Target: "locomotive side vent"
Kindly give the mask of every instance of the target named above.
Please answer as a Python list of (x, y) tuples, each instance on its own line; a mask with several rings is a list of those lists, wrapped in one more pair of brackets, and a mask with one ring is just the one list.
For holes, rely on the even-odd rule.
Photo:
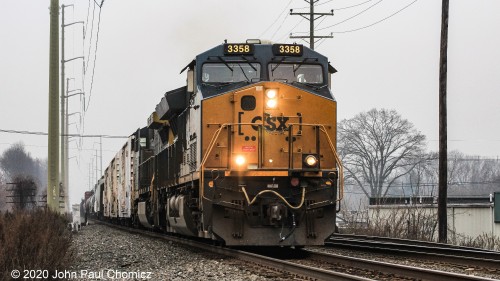
[(196, 141), (190, 144), (190, 152), (189, 163), (190, 171), (192, 172), (196, 170), (197, 163), (196, 158), (197, 146), (197, 142)]

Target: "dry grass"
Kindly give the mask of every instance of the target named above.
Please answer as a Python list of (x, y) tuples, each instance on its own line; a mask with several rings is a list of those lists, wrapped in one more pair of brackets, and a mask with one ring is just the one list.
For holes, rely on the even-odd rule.
[(480, 248), (490, 250), (500, 251), (500, 237), (490, 234), (486, 233), (482, 233), (482, 234), (476, 237), (472, 237), (468, 236), (464, 237), (458, 237), (455, 241), (451, 241), (451, 243), (456, 245), (463, 246), (478, 248)]
[[(416, 207), (412, 208), (394, 208), (389, 211), (383, 212), (375, 210), (369, 218), (367, 212), (356, 212), (356, 216), (350, 216), (346, 214), (342, 217), (347, 218), (347, 227), (341, 229), (341, 233), (375, 236), (398, 238), (437, 242), (437, 227), (438, 223), (436, 215), (428, 209)], [(500, 251), (500, 237), (488, 233), (484, 233), (476, 237), (466, 236), (454, 233), (452, 229), (448, 229), (449, 238), (447, 243), (457, 245), (492, 250)], [(367, 222), (360, 225), (359, 221)]]
[(25, 211), (17, 211), (13, 213), (0, 214), (0, 280), (9, 280), (11, 271), (15, 269), (22, 271), (24, 269), (35, 269), (48, 270), (51, 274), (56, 270), (63, 270), (69, 268), (75, 257), (75, 250), (72, 246), (72, 233), (66, 228), (67, 220), (62, 216), (52, 212), (43, 210), (34, 210), (29, 212)]
[[(350, 218), (348, 224), (350, 226), (342, 230), (342, 233), (350, 233), (362, 235), (378, 236), (429, 241), (433, 241), (437, 230), (437, 221), (435, 215), (425, 209), (419, 208), (395, 208), (389, 211), (381, 212), (375, 209), (369, 218), (368, 212), (357, 212), (361, 217)], [(356, 223), (356, 221), (365, 221), (365, 224)]]
[(403, 208), (399, 209), (395, 209), (384, 215), (380, 215), (377, 211), (370, 221), (370, 235), (419, 240), (432, 241), (436, 234), (437, 226), (437, 221), (434, 214), (429, 213), (427, 210), (419, 208)]

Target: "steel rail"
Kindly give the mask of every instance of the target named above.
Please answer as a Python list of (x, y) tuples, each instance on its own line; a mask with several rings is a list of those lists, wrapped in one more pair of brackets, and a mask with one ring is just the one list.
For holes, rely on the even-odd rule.
[(490, 281), (494, 279), (454, 273), (422, 268), (390, 263), (378, 261), (374, 261), (360, 258), (349, 257), (331, 254), (307, 251), (309, 255), (308, 258), (329, 263), (341, 264), (346, 266), (371, 270), (386, 273), (390, 273), (406, 277), (415, 278), (418, 280), (443, 281), (459, 281), (464, 280)]
[(356, 239), (376, 241), (383, 242), (403, 244), (425, 246), (441, 248), (448, 248), (468, 250), (481, 252), (485, 252), (496, 253), (500, 258), (500, 252), (498, 251), (484, 249), (464, 246), (460, 246), (451, 244), (447, 244), (436, 242), (417, 240), (387, 237), (377, 236), (360, 235), (354, 234), (344, 234), (336, 233), (331, 236), (331, 239), (335, 239), (339, 238), (344, 239)]
[(500, 254), (495, 252), (483, 251), (477, 250), (479, 251), (451, 248), (446, 247), (444, 248), (420, 245), (416, 245), (388, 242), (383, 242), (359, 239), (337, 238), (325, 242), (325, 245), (331, 247), (339, 248), (339, 247), (352, 249), (353, 248), (360, 249), (364, 251), (388, 253), (406, 257), (425, 258), (425, 259), (440, 262), (444, 262), (469, 266), (474, 266), (483, 267), (500, 270)]
[(244, 251), (212, 245), (194, 240), (175, 236), (167, 235), (160, 233), (126, 227), (107, 223), (108, 222), (96, 221), (92, 221), (101, 224), (130, 233), (139, 234), (153, 238), (170, 241), (187, 246), (222, 255), (231, 257), (240, 260), (254, 263), (265, 268), (280, 272), (287, 272), (296, 275), (303, 276), (308, 279), (325, 280), (331, 280), (350, 281), (354, 280), (359, 281), (370, 281), (371, 279), (361, 277), (319, 268), (299, 264), (269, 257)]

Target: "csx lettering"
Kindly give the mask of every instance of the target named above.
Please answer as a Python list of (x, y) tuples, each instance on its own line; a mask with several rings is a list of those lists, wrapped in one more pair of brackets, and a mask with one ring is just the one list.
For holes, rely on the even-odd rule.
[[(266, 116), (264, 124), (264, 128), (269, 131), (287, 131), (288, 129), (287, 122), (289, 119), (289, 117), (276, 117)], [(263, 120), (261, 116), (257, 116), (252, 119), (251, 123), (256, 123)], [(252, 128), (256, 131), (258, 130), (258, 126), (256, 126), (252, 125)]]

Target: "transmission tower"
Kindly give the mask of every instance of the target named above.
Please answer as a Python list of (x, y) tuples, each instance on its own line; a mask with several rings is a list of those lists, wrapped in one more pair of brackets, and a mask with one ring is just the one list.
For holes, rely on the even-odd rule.
[(292, 39), (296, 38), (303, 39), (309, 39), (310, 48), (314, 50), (314, 45), (316, 41), (314, 40), (319, 39), (318, 41), (322, 39), (333, 38), (333, 35), (321, 36), (315, 36), (314, 33), (314, 21), (324, 16), (334, 16), (333, 9), (328, 13), (315, 13), (314, 10), (314, 4), (320, 0), (303, 0), (309, 3), (310, 9), (310, 11), (306, 13), (294, 13), (292, 8), (291, 10), (290, 8), (290, 15), (299, 15), (308, 20), (310, 24), (310, 28), (309, 35), (305, 36), (294, 36), (290, 33), (290, 38)]

